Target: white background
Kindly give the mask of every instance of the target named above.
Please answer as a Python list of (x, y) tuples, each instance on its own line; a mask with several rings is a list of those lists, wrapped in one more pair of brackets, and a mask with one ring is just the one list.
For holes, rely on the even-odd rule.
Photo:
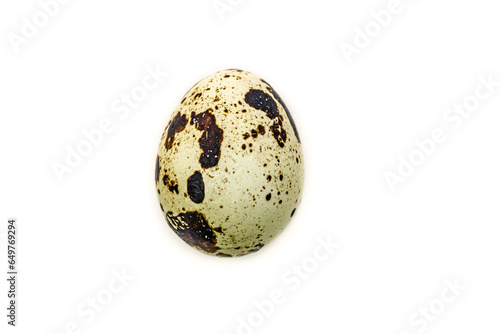
[[(442, 119), (447, 109), (473, 95), (482, 75), (500, 82), (499, 5), (491, 0), (457, 1), (401, 0), (401, 11), (348, 62), (341, 50), (341, 42), (353, 44), (357, 30), (374, 20), (369, 12), (386, 9), (390, 1), (299, 1), (233, 0), (231, 10), (219, 16), (211, 0), (175, 1), (74, 0), (60, 6), (58, 13), (16, 52), (8, 36), (20, 34), (25, 21), (41, 10), (37, 0), (19, 0), (0, 3), (0, 111), (0, 169), (1, 269), (6, 267), (5, 228), (9, 217), (18, 218), (19, 244), (18, 328), (6, 326), (7, 285), (3, 277), (0, 285), (1, 333), (61, 333), (74, 321), (79, 333), (382, 333), (498, 333), (500, 329), (499, 209), (500, 86), (456, 130)], [(258, 253), (237, 259), (213, 258), (192, 250), (169, 229), (159, 208), (154, 187), (154, 165), (158, 142), (173, 109), (192, 85), (205, 76), (226, 68), (242, 68), (263, 77), (279, 92), (293, 114), (302, 139), (306, 172), (303, 201), (286, 232)], [(61, 183), (51, 167), (54, 162), (64, 163), (68, 146), (73, 148), (85, 138), (81, 132), (93, 129), (105, 118), (113, 119), (115, 128)], [(429, 138), (434, 128), (443, 128), (448, 138), (392, 192), (383, 174), (397, 171), (400, 155), (407, 158), (417, 147), (414, 141)], [(117, 118), (110, 105), (143, 81), (148, 66), (170, 72), (168, 77), (124, 120)], [(106, 289), (115, 269), (134, 277), (91, 321), (77, 313), (77, 308)], [(438, 307), (446, 280), (457, 281), (466, 288), (425, 326), (409, 322), (421, 308)], [(318, 244), (317, 237), (339, 241), (340, 247), (316, 268), (311, 257)], [(260, 316), (254, 303), (268, 299), (275, 288), (286, 296), (270, 315)], [(297, 289), (282, 277), (291, 277), (289, 269), (305, 263), (310, 272)], [(261, 320), (258, 327), (244, 327), (249, 317)]]

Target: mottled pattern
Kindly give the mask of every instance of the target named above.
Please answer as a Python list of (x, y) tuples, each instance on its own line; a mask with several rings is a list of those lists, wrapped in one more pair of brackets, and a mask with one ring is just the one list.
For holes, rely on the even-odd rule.
[(300, 203), (304, 177), (302, 149), (296, 127), (286, 106), (274, 89), (266, 82), (251, 73), (239, 70), (225, 70), (205, 78), (191, 88), (174, 111), (160, 142), (155, 171), (155, 178), (160, 206), (171, 228), (189, 245), (205, 253), (223, 257), (241, 256), (258, 251), (283, 231)]

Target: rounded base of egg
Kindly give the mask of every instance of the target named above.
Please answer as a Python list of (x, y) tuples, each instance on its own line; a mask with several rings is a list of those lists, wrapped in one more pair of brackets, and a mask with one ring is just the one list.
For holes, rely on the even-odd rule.
[(300, 139), (291, 114), (278, 94), (266, 81), (249, 72), (233, 69), (218, 72), (202, 80), (189, 90), (173, 113), (161, 138), (156, 161), (155, 179), (160, 207), (168, 224), (177, 235), (192, 247), (207, 254), (223, 257), (237, 257), (256, 252), (275, 238), (285, 229), (300, 203), (304, 179), (303, 155)]

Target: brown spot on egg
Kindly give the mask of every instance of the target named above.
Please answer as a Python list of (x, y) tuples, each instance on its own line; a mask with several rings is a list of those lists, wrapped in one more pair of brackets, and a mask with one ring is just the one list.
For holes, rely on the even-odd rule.
[(212, 109), (209, 109), (197, 115), (193, 111), (190, 123), (195, 125), (196, 129), (203, 132), (199, 140), (199, 144), (202, 151), (199, 161), (203, 168), (208, 168), (215, 167), (219, 161), (221, 153), (221, 145), (223, 138), (223, 130), (216, 124), (216, 120)]
[(258, 125), (258, 130), (261, 135), (264, 135), (265, 134), (265, 130), (264, 126), (260, 125)]
[(276, 102), (274, 100), (270, 95), (266, 93), (261, 90), (251, 89), (245, 96), (245, 102), (252, 107), (258, 110), (264, 111), (269, 118), (272, 119), (279, 116), (279, 113)]
[(175, 181), (170, 179), (168, 175), (164, 175), (163, 179), (163, 183), (166, 187), (167, 185), (168, 190), (173, 193), (174, 192), (177, 194), (179, 194), (178, 185)]
[(264, 248), (264, 244), (258, 243), (260, 244), (258, 244), (254, 246), (252, 247), (254, 248), (249, 249), (247, 253), (245, 254), (250, 254), (256, 252), (262, 248), (263, 246)]
[(167, 133), (165, 144), (166, 149), (168, 150), (172, 147), (175, 135), (175, 134), (180, 132), (184, 130), (188, 122), (186, 115), (181, 115), (180, 112), (174, 117), (174, 119), (170, 121), (167, 127), (168, 128)]
[(282, 106), (286, 113), (289, 120), (294, 131), (294, 133), (299, 143), (301, 142), (295, 123), (292, 116), (287, 107), (277, 92), (272, 88), (270, 84), (265, 81), (266, 80), (261, 79), (261, 81), (265, 83), (268, 87), (267, 88), (271, 93), (280, 105)]
[(202, 175), (199, 171), (196, 171), (193, 175), (188, 178), (187, 184), (188, 194), (190, 198), (193, 202), (198, 204), (203, 202), (205, 195), (205, 187)]
[(274, 119), (274, 121), (270, 128), (272, 132), (274, 137), (278, 143), (279, 147), (284, 147), (284, 143), (286, 142), (287, 136), (286, 132), (283, 128), (283, 118), (281, 115)]
[(167, 221), (169, 225), (175, 232), (178, 236), (191, 246), (199, 248), (210, 253), (216, 253), (220, 248), (216, 246), (217, 242), (216, 236), (203, 214), (196, 211), (191, 211), (174, 216), (170, 210), (166, 215)]
[(160, 177), (160, 172), (159, 159), (160, 159), (158, 155), (157, 154), (155, 169), (155, 181), (158, 182)]
[[(286, 132), (283, 127), (283, 117), (279, 113), (276, 101), (268, 94), (260, 90), (251, 89), (245, 96), (245, 102), (254, 108), (265, 112), (268, 117), (273, 120), (273, 124), (271, 125), (270, 129), (279, 146), (283, 148), (286, 141)], [(252, 135), (254, 138), (258, 135), (255, 131), (255, 137), (252, 129)]]

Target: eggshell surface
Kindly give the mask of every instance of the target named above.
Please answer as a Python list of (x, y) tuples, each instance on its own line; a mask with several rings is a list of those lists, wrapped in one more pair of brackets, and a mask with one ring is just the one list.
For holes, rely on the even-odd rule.
[(174, 111), (161, 138), (156, 161), (155, 181), (161, 209), (169, 225), (181, 239), (201, 252), (222, 257), (242, 256), (259, 250), (280, 234), (288, 224), (300, 203), (304, 179), (304, 169), (301, 142), (294, 122), (282, 99), (268, 83), (252, 73), (240, 70), (224, 70), (207, 77), (191, 88)]

